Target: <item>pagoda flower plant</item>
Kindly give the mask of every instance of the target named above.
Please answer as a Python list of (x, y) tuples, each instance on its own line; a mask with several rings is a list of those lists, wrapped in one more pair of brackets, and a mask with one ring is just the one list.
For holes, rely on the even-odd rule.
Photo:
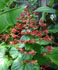
[[(50, 64), (53, 64), (54, 63), (58, 65), (57, 61), (58, 61), (56, 57), (58, 56), (56, 56), (58, 49), (53, 47), (52, 44), (54, 43), (53, 39), (54, 40), (53, 36), (52, 36), (47, 28), (48, 26), (48, 24), (42, 20), (39, 20), (38, 17), (39, 13), (32, 11), (28, 5), (24, 10), (25, 11), (21, 13), (19, 17), (15, 18), (17, 19), (17, 23), (15, 24), (13, 25), (15, 26), (9, 26), (7, 30), (0, 34), (0, 44), (1, 42), (0, 47), (0, 58), (1, 56), (0, 61), (0, 70), (42, 70), (50, 66)], [(19, 13), (18, 14), (19, 16)]]

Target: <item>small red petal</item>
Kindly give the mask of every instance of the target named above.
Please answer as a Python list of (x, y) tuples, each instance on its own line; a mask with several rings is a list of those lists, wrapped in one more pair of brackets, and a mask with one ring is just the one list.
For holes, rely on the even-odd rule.
[(47, 55), (45, 54), (47, 53), (43, 52), (43, 56)]

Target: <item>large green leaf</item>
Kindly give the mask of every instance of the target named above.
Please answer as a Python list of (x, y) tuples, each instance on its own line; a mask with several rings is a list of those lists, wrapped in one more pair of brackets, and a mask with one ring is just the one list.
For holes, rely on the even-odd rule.
[(19, 51), (15, 48), (13, 48), (15, 47), (11, 48), (9, 52), (11, 57), (14, 58), (18, 57), (16, 56), (20, 56), (20, 55)]
[(14, 1), (16, 0), (0, 0), (0, 10), (3, 9), (8, 5), (8, 6)]
[(34, 59), (38, 60), (39, 65), (48, 64), (48, 62), (50, 59), (46, 57), (41, 54), (36, 54), (34, 57)]
[(22, 58), (20, 58), (22, 57), (18, 58), (14, 61), (12, 65), (11, 70), (28, 70), (26, 69), (31, 70), (40, 70), (40, 68), (38, 64), (37, 63), (33, 64), (28, 63), (26, 64), (22, 63)]
[(37, 9), (36, 8), (35, 12), (45, 12), (52, 13), (56, 13), (56, 10), (52, 8), (46, 7), (41, 7)]
[(19, 17), (20, 13), (23, 12), (23, 11), (26, 6), (22, 6), (24, 7), (20, 7), (9, 10), (0, 14), (0, 33), (4, 31), (5, 31), (6, 28), (10, 25), (16, 24), (17, 21), (16, 18)]
[(48, 57), (52, 60), (51, 61), (58, 65), (58, 47), (57, 47), (53, 48), (53, 49), (51, 53), (46, 55)]
[(0, 9), (3, 9), (6, 5), (9, 0), (0, 0)]
[(0, 70), (8, 70), (8, 59), (6, 58), (0, 58)]

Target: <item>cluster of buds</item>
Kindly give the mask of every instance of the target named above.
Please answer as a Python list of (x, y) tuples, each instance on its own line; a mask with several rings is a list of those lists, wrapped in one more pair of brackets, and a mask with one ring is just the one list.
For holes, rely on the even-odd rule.
[(30, 51), (28, 52), (24, 52), (24, 54), (29, 55), (35, 55), (37, 53), (34, 51)]
[(26, 55), (35, 55), (36, 53), (34, 50), (30, 51), (27, 52), (27, 50), (26, 52), (24, 48), (15, 47), (16, 49), (20, 51), (20, 52), (25, 54)]
[(16, 44), (20, 41), (15, 39), (13, 41), (9, 41), (9, 44), (13, 44), (11, 45)]
[(52, 52), (53, 48), (52, 46), (46, 46), (47, 52), (48, 54)]
[(52, 41), (52, 37), (51, 39), (47, 34), (43, 39), (43, 40), (48, 41)]
[(14, 47), (21, 52), (22, 53), (23, 53), (25, 49), (24, 48)]
[(50, 54), (52, 52), (53, 48), (52, 46), (47, 46), (45, 47), (47, 51), (48, 52), (43, 52), (43, 54), (41, 55), (46, 56), (46, 54)]
[(1, 36), (0, 34), (0, 39), (3, 43), (4, 40), (4, 42), (9, 41), (7, 40), (11, 37), (10, 36), (6, 34), (2, 34)]
[(23, 61), (21, 62), (23, 63), (37, 63), (37, 60), (25, 60)]
[(40, 68), (40, 70), (44, 70), (50, 66), (49, 64), (44, 64), (46, 65), (42, 65)]

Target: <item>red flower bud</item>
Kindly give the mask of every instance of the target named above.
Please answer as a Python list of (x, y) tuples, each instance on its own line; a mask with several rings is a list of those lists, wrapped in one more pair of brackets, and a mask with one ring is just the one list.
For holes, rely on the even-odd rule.
[(23, 53), (24, 52), (24, 48), (20, 48), (20, 52)]
[(39, 20), (40, 23), (44, 22), (42, 21), (44, 20)]
[(51, 46), (46, 46), (46, 49), (48, 50), (48, 54), (49, 52), (50, 54), (53, 49), (53, 47)]
[(30, 6), (25, 7), (28, 8), (30, 8)]
[(44, 30), (43, 33), (48, 33), (49, 31), (48, 30)]
[(27, 13), (24, 12), (19, 15), (23, 16)]
[(35, 55), (36, 54), (35, 51), (32, 51), (28, 52), (28, 54)]
[(39, 25), (42, 27), (46, 27), (46, 25), (47, 24), (43, 23)]
[(37, 63), (37, 60), (33, 60), (31, 61), (29, 62), (31, 63)]
[(25, 55), (29, 55), (29, 53), (28, 52), (24, 52)]
[(32, 19), (32, 16), (29, 16), (29, 19)]
[(14, 27), (11, 31), (12, 33), (16, 33), (17, 31)]
[(42, 55), (45, 56), (46, 54), (44, 51)]
[(28, 9), (26, 8), (25, 7), (24, 11), (28, 12)]
[(15, 19), (19, 20), (23, 18), (22, 17), (18, 17)]
[(30, 16), (30, 13), (25, 14), (28, 16)]

